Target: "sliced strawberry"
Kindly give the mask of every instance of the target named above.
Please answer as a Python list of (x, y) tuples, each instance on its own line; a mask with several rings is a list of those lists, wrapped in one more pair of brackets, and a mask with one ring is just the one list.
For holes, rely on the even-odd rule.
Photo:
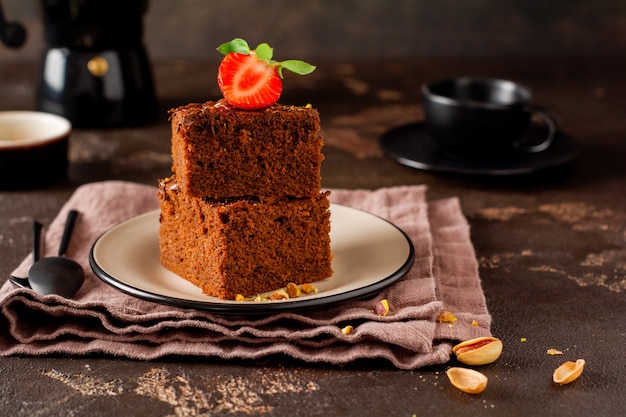
[(218, 71), (218, 85), (226, 100), (235, 107), (248, 110), (266, 108), (277, 102), (282, 92), (282, 70), (285, 69), (301, 75), (310, 74), (316, 67), (302, 61), (290, 60), (280, 62), (272, 60), (273, 50), (267, 43), (261, 43), (255, 50), (251, 50), (244, 39), (237, 38), (232, 41), (219, 46), (218, 50), (225, 55)]
[(277, 102), (282, 92), (282, 82), (275, 65), (271, 65), (266, 61), (258, 59), (254, 52), (248, 55), (234, 52), (225, 56), (218, 70), (218, 84), (222, 93), (227, 101), (235, 107), (248, 110), (257, 109), (268, 107)]

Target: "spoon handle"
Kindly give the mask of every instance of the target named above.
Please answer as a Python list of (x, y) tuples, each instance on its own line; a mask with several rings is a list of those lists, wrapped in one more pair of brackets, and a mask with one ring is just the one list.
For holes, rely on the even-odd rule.
[(33, 263), (37, 262), (40, 258), (41, 244), (41, 234), (43, 226), (40, 222), (34, 220), (33, 225)]
[(58, 256), (64, 256), (67, 250), (73, 229), (77, 218), (79, 214), (79, 212), (75, 210), (69, 210), (68, 214), (63, 235), (61, 241), (59, 249)]
[[(33, 223), (32, 233), (33, 231), (33, 264), (37, 262), (40, 258), (41, 242), (41, 237), (43, 225), (39, 222), (35, 220)], [(22, 288), (31, 288), (28, 278), (23, 278), (10, 275), (8, 280), (15, 285)]]

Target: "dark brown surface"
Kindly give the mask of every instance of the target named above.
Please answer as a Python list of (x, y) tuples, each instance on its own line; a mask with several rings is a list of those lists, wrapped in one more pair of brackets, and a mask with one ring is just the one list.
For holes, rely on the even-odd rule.
[[(298, 415), (420, 416), (527, 415), (620, 416), (626, 408), (626, 363), (623, 356), (626, 339), (626, 136), (626, 84), (623, 77), (624, 61), (427, 61), (318, 64), (318, 70), (309, 77), (289, 78), (282, 103), (313, 103), (320, 111), (326, 146), (322, 174), (324, 187), (371, 188), (403, 184), (428, 184), (430, 199), (458, 195), (471, 226), (485, 292), (493, 320), (493, 333), (504, 341), (504, 355), (495, 363), (481, 369), (490, 379), (488, 389), (478, 397), (464, 394), (451, 387), (444, 373), (447, 366), (413, 371), (399, 371), (382, 362), (362, 362), (346, 367), (311, 365), (276, 357), (253, 363), (174, 358), (156, 362), (136, 362), (103, 357), (0, 358), (0, 408), (3, 414), (16, 416), (199, 415)], [(381, 156), (375, 138), (391, 127), (418, 120), (421, 114), (417, 91), (423, 80), (458, 74), (509, 78), (531, 87), (536, 102), (550, 110), (564, 130), (579, 142), (583, 154), (570, 166), (517, 178), (475, 178), (434, 174), (405, 168)], [(171, 62), (155, 66), (162, 118), (155, 126), (108, 130), (76, 130), (71, 139), (69, 180), (37, 191), (0, 191), (0, 226), (1, 276), (5, 278), (29, 252), (31, 219), (48, 223), (75, 188), (82, 183), (114, 178), (156, 185), (156, 179), (169, 175), (169, 129), (165, 110), (189, 102), (216, 98), (216, 63)], [(5, 65), (0, 68), (0, 110), (33, 108), (35, 68)], [(550, 374), (562, 361), (584, 358), (588, 362), (581, 379), (568, 386), (553, 385)], [(551, 356), (546, 353), (551, 347), (563, 351), (563, 355)]]

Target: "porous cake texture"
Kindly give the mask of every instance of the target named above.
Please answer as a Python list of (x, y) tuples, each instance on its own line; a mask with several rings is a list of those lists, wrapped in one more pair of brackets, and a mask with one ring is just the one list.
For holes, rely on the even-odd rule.
[(332, 276), (330, 244), (330, 216), (328, 194), (318, 192), (314, 196), (294, 199), (290, 197), (273, 197), (265, 200), (245, 198), (221, 199), (199, 198), (185, 193), (176, 176), (160, 181), (158, 195), (161, 202), (160, 233), (159, 239), (161, 263), (167, 268), (201, 288), (206, 294), (224, 299), (234, 299), (237, 294), (252, 295), (285, 287), (290, 282), (297, 284), (309, 283)]
[(275, 105), (260, 110), (246, 111), (235, 109), (223, 99), (216, 102), (190, 104), (171, 110), (173, 172), (177, 175), (178, 186), (186, 193), (192, 196), (219, 199), (224, 198), (248, 196), (263, 198), (276, 196), (313, 197), (319, 193), (321, 184), (320, 169), (323, 156), (321, 152), (323, 141), (319, 134), (320, 121), (318, 112), (311, 107)]

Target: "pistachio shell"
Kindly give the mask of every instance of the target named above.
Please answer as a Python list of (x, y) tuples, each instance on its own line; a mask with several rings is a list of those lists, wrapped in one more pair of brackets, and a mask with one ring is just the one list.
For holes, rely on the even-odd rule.
[(567, 384), (574, 381), (581, 375), (585, 365), (585, 359), (578, 359), (576, 362), (568, 361), (564, 363), (555, 370), (553, 374), (553, 381), (558, 384)]
[(503, 347), (502, 341), (494, 337), (480, 337), (474, 339), (468, 340), (458, 344), (452, 349), (460, 362), (469, 365), (482, 365), (492, 363), (500, 357)]
[(464, 392), (471, 394), (477, 394), (483, 392), (487, 386), (488, 378), (483, 374), (477, 371), (470, 369), (458, 367), (451, 367), (445, 372), (453, 386)]

